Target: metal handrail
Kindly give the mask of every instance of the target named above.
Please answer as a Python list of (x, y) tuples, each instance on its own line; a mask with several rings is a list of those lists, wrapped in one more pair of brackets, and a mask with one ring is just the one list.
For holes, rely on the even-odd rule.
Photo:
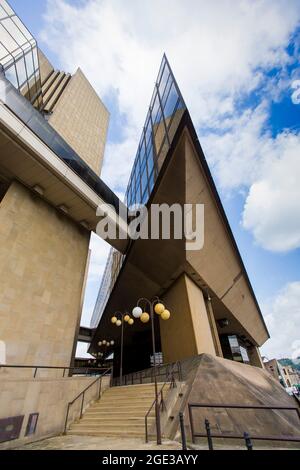
[[(188, 408), (189, 418), (192, 440), (193, 443), (195, 443), (195, 437), (205, 437), (208, 435), (205, 433), (201, 433), (195, 432), (193, 419), (192, 412), (192, 408), (216, 408), (239, 409), (269, 410), (296, 411), (298, 417), (300, 422), (300, 412), (299, 407), (295, 406), (257, 405), (250, 405), (210, 403), (188, 403)], [(293, 437), (291, 436), (257, 436), (252, 436), (251, 434), (251, 439), (257, 440), (274, 441), (281, 441), (300, 442), (300, 436)], [(240, 435), (234, 434), (211, 434), (211, 437), (216, 438), (223, 438), (244, 439)]]
[[(147, 379), (151, 378), (151, 381), (154, 381), (153, 367), (142, 369), (142, 370), (123, 375), (123, 385), (133, 385), (135, 379), (141, 384), (143, 383), (143, 379)], [(167, 375), (169, 374), (169, 368), (177, 364), (178, 370), (179, 380), (181, 380), (182, 376), (181, 363), (178, 361), (174, 363), (167, 363), (161, 364), (156, 366), (157, 373), (157, 377)], [(113, 386), (119, 386), (119, 379), (116, 377), (113, 381)], [(166, 368), (166, 370), (161, 373), (161, 369)]]
[(101, 395), (102, 376), (108, 375), (108, 371), (112, 371), (112, 368), (108, 368), (101, 375), (97, 377), (97, 379), (90, 384), (81, 392), (71, 401), (68, 404), (66, 417), (65, 422), (64, 430), (64, 434), (66, 433), (68, 421), (70, 407), (82, 396), (81, 408), (80, 413), (80, 418), (82, 417), (83, 411), (84, 402), (85, 392), (89, 389), (96, 383), (100, 380), (98, 399), (100, 399)]
[(98, 368), (92, 367), (80, 367), (72, 366), (74, 367), (52, 366), (48, 366), (26, 365), (12, 365), (0, 364), (0, 369), (3, 368), (15, 368), (30, 369), (34, 369), (34, 373), (33, 378), (36, 378), (37, 373), (39, 369), (61, 370), (63, 370), (63, 374), (62, 377), (65, 377), (65, 373), (67, 370), (70, 371), (80, 371), (78, 375), (79, 375), (82, 370), (82, 375), (89, 375), (88, 372), (89, 371), (97, 372), (103, 370), (107, 370), (106, 368), (102, 367)]
[[(172, 364), (172, 368), (171, 371), (168, 371), (167, 379), (164, 383), (160, 389), (158, 393), (158, 396), (160, 396), (159, 410), (162, 409), (162, 410), (166, 409), (166, 408), (163, 397), (163, 391), (166, 385), (169, 384), (169, 380), (168, 380), (171, 374), (170, 388), (175, 388), (176, 386), (176, 382), (174, 376), (174, 369), (176, 365), (177, 367), (177, 373), (179, 374), (179, 378), (181, 381), (181, 365), (179, 361), (176, 361), (178, 362)], [(157, 399), (156, 397), (147, 412), (145, 416), (145, 442), (148, 443), (148, 418), (155, 404), (156, 404)]]

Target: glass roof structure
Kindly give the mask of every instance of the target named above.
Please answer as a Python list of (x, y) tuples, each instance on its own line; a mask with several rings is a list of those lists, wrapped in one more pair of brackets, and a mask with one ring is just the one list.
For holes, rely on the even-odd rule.
[[(175, 134), (186, 108), (185, 104), (166, 56), (164, 54), (161, 64), (140, 140), (126, 192), (125, 202), (128, 207), (138, 204), (147, 204), (152, 192), (161, 168), (174, 138)], [(119, 273), (126, 256), (111, 248), (108, 258), (99, 291), (91, 322), (91, 327), (97, 327)]]
[(7, 79), (13, 84), (16, 89), (39, 109), (42, 104), (40, 71), (39, 64), (37, 42), (9, 5), (6, 0), (0, 0), (0, 63)]

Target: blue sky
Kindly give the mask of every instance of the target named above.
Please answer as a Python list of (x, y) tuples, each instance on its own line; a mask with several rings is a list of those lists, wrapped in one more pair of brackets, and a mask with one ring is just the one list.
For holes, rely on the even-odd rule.
[[(300, 106), (293, 96), (296, 80), (300, 80), (300, 3), (296, 0), (269, 0), (253, 1), (223, 0), (212, 2), (189, 0), (193, 5), (174, 0), (171, 13), (166, 0), (142, 1), (132, 0), (125, 5), (121, 0), (80, 0), (76, 1), (56, 0), (10, 0), (11, 5), (36, 37), (40, 46), (56, 67), (71, 72), (78, 66), (82, 68), (112, 114), (102, 177), (120, 196), (124, 192), (162, 54), (166, 52), (197, 129), (198, 135), (217, 185), (231, 226), (272, 337), (261, 350), (268, 356), (294, 356), (300, 353)], [(96, 296), (108, 249), (104, 242), (93, 237), (92, 244), (93, 257), (84, 308), (83, 323), (88, 323)]]

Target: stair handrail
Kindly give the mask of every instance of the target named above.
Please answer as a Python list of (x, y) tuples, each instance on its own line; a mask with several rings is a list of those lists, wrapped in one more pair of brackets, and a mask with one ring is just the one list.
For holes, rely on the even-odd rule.
[(112, 371), (112, 366), (111, 368), (107, 368), (102, 374), (97, 377), (97, 379), (90, 384), (82, 391), (71, 401), (68, 404), (66, 417), (65, 422), (64, 430), (64, 434), (66, 434), (68, 422), (69, 412), (71, 406), (82, 396), (81, 408), (80, 413), (80, 419), (82, 416), (83, 412), (84, 400), (85, 392), (89, 389), (95, 384), (99, 381), (99, 391), (98, 400), (101, 397), (102, 381), (103, 376), (108, 375), (108, 372)]
[[(144, 369), (126, 374), (123, 374), (123, 385), (132, 385), (136, 382), (133, 381), (136, 379), (138, 383), (142, 384), (144, 379), (152, 378), (150, 379), (153, 380), (153, 366)], [(169, 363), (157, 364), (156, 367), (158, 377), (160, 376), (167, 375), (169, 368), (173, 366), (177, 362)], [(113, 386), (119, 386), (119, 378), (117, 377), (113, 379)], [(180, 361), (178, 361), (178, 372), (181, 376), (182, 374)], [(161, 373), (162, 368), (166, 368), (166, 373)]]
[[(158, 407), (159, 411), (159, 415), (160, 413), (160, 409), (164, 410), (166, 408), (163, 396), (163, 391), (166, 385), (170, 384), (169, 388), (176, 388), (176, 382), (174, 374), (175, 365), (177, 367), (177, 371), (175, 373), (177, 372), (179, 376), (179, 380), (181, 380), (181, 365), (179, 361), (178, 361), (172, 364), (172, 366), (171, 371), (167, 370), (167, 373), (166, 380), (160, 389), (158, 393), (150, 407), (147, 412), (145, 416), (145, 442), (148, 443), (148, 418), (159, 396), (160, 398), (160, 402)], [(168, 379), (171, 377), (171, 380)], [(159, 418), (160, 420), (160, 415)]]

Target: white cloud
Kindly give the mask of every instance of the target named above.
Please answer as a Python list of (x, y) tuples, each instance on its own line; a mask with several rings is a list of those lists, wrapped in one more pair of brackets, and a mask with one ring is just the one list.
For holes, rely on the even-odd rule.
[(290, 133), (286, 133), (278, 136), (269, 146), (268, 150), (269, 154), (264, 161), (272, 161), (272, 164), (265, 167), (260, 178), (251, 186), (244, 209), (243, 218), (243, 226), (247, 229), (252, 231), (258, 244), (269, 250), (282, 252), (294, 249), (300, 247), (300, 186), (299, 182), (300, 170), (300, 135), (294, 135)]
[[(126, 117), (121, 142), (108, 142), (102, 176), (109, 186), (120, 194), (125, 190), (162, 54), (166, 52), (195, 124), (208, 159), (220, 186), (226, 190), (244, 190), (248, 195), (243, 215), (243, 226), (254, 234), (257, 243), (268, 249), (285, 251), (299, 246), (299, 210), (295, 202), (300, 194), (294, 179), (299, 164), (296, 158), (297, 148), (299, 153), (299, 136), (284, 133), (275, 139), (265, 130), (269, 115), (269, 103), (271, 99), (278, 101), (283, 90), (289, 86), (285, 67), (292, 61), (285, 49), (300, 20), (299, 0), (265, 0), (256, 1), (234, 0), (217, 0), (211, 3), (204, 0), (192, 0), (188, 2), (163, 0), (86, 0), (79, 5), (62, 0), (48, 0), (44, 29), (41, 36), (60, 61), (60, 67), (71, 72), (80, 66), (102, 98), (115, 96), (119, 113)], [(266, 95), (256, 108), (239, 113), (238, 100), (259, 87), (264, 88)], [(89, 280), (90, 286), (103, 270), (106, 253), (100, 249), (92, 259)], [(267, 80), (265, 73), (276, 66), (282, 67), (277, 76)]]
[[(300, 12), (298, 0), (290, 0), (288, 8), (284, 0), (251, 2), (228, 0), (213, 2), (194, 0), (187, 3), (173, 0), (171, 11), (169, 2), (162, 0), (133, 0), (129, 3), (121, 0), (90, 0), (76, 6), (61, 0), (48, 0), (46, 23), (42, 37), (57, 54), (63, 67), (67, 70), (73, 70), (80, 64), (102, 98), (115, 92), (120, 113), (125, 114), (127, 123), (123, 132), (123, 142), (108, 143), (102, 177), (114, 189), (122, 192), (126, 186), (162, 52), (166, 51), (181, 87), (195, 123), (199, 126), (200, 137), (209, 160), (222, 187), (228, 189), (251, 186), (243, 218), (244, 227), (252, 231), (258, 243), (267, 249), (283, 250), (299, 246), (299, 225), (291, 220), (295, 204), (290, 202), (287, 183), (279, 180), (274, 188), (276, 168), (267, 175), (272, 160), (277, 168), (285, 166), (285, 162), (296, 163), (290, 152), (296, 153), (299, 141), (292, 136), (283, 136), (275, 140), (262, 130), (268, 118), (268, 108), (266, 99), (255, 110), (249, 109), (237, 118), (236, 100), (242, 95), (262, 85), (275, 97), (288, 84), (282, 75), (264, 84), (265, 77), (263, 71), (279, 65), (283, 69), (292, 59), (284, 52), (290, 36), (299, 22)], [(202, 126), (224, 131), (223, 136), (212, 132), (201, 139)], [(264, 196), (268, 196), (272, 209), (266, 219), (267, 202)], [(294, 169), (285, 167), (285, 175), (289, 178)], [(280, 215), (274, 206), (280, 196)], [(284, 243), (285, 235), (291, 229), (292, 233)]]
[(269, 132), (264, 130), (268, 117), (268, 105), (264, 101), (252, 111), (248, 109), (240, 116), (236, 118), (225, 119), (218, 129), (224, 132), (221, 136), (211, 132), (202, 139), (203, 145), (220, 187), (229, 190), (236, 190), (243, 186), (246, 190), (247, 195), (242, 216), (242, 226), (253, 233), (256, 242), (265, 249), (277, 252), (283, 252), (300, 247), (300, 187), (299, 183), (300, 167), (300, 134), (285, 131), (273, 138)]
[(300, 340), (300, 281), (287, 284), (278, 294), (274, 299), (271, 299), (263, 309), (265, 313), (265, 318), (271, 337), (261, 349), (261, 353), (270, 359), (274, 358), (292, 357), (296, 357), (295, 353), (299, 352)]

